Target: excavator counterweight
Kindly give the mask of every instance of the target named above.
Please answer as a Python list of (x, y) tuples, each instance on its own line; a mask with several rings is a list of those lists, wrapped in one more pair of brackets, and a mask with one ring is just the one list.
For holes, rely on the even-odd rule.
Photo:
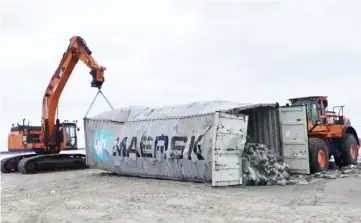
[(65, 121), (61, 123), (57, 115), (59, 99), (64, 88), (75, 67), (79, 60), (83, 62), (90, 70), (90, 74), (92, 78), (90, 86), (100, 90), (104, 81), (104, 75), (105, 67), (98, 65), (84, 39), (79, 36), (73, 36), (70, 40), (69, 46), (64, 54), (45, 91), (42, 103), (42, 119), (41, 126), (33, 126), (25, 123), (25, 119), (20, 123), (12, 127), (8, 137), (8, 151), (13, 152), (35, 152), (35, 154), (20, 155), (7, 158), (1, 160), (1, 172), (6, 173), (10, 172), (33, 173), (40, 171), (62, 168), (86, 168), (85, 154), (58, 154), (62, 151), (69, 150), (78, 150), (77, 133), (78, 129), (76, 123)]

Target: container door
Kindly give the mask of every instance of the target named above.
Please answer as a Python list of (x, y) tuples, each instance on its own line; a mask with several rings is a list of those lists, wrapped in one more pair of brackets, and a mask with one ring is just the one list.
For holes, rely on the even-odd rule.
[(292, 106), (288, 107), (284, 106), (279, 108), (279, 113), (281, 128), (281, 135), (283, 151), (284, 158), (284, 162), (290, 166), (290, 173), (298, 173), (309, 174), (310, 172), (309, 160), (308, 139), (307, 121), (306, 106)]
[(248, 116), (243, 114), (237, 115), (233, 115), (217, 112), (215, 115), (215, 120), (213, 141), (212, 158), (212, 186), (220, 186), (237, 185), (242, 184), (242, 155), (246, 141), (248, 121)]

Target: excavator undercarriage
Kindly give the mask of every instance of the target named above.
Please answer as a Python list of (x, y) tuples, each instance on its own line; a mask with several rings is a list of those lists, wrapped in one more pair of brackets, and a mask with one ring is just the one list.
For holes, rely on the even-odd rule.
[(29, 174), (46, 171), (51, 171), (65, 169), (83, 169), (87, 168), (86, 162), (85, 158), (87, 158), (85, 154), (78, 153), (76, 154), (43, 154), (45, 155), (33, 154), (19, 155), (2, 159), (1, 162), (1, 173), (10, 173), (19, 172), (23, 174)]

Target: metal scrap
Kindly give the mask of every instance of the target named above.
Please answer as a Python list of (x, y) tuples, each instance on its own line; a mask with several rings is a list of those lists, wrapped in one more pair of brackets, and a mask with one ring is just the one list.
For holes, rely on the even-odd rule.
[(264, 144), (251, 141), (253, 140), (248, 140), (245, 146), (245, 149), (243, 154), (244, 160), (244, 165), (243, 172), (246, 179), (247, 185), (285, 185), (296, 184), (300, 182), (304, 183), (308, 181), (302, 177), (292, 177), (288, 172), (289, 166), (284, 163), (277, 161), (277, 155)]
[(244, 181), (247, 186), (256, 185), (278, 185), (282, 186), (296, 184), (308, 184), (312, 179), (317, 178), (329, 179), (346, 178), (352, 174), (359, 173), (360, 165), (352, 165), (340, 168), (340, 169), (331, 169), (325, 172), (321, 172), (309, 175), (291, 175), (289, 172), (289, 166), (282, 162), (277, 161), (277, 155), (264, 144), (254, 141), (247, 136), (247, 142), (244, 148), (243, 159), (243, 173)]

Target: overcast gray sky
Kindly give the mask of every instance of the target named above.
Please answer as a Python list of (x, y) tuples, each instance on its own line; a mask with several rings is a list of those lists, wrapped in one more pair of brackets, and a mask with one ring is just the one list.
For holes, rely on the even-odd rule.
[[(54, 1), (44, 0), (27, 0), (0, 1), (1, 25), (0, 45), (1, 103), (1, 123), (0, 130), (1, 150), (7, 150), (7, 137), (11, 124), (26, 116), (34, 124), (40, 124), (42, 98), (46, 87), (61, 58), (71, 36), (80, 35), (86, 40), (96, 60), (107, 68), (103, 91), (115, 107), (134, 105), (165, 105), (217, 99), (244, 102), (285, 102), (288, 97), (315, 95), (328, 95), (330, 106), (342, 104), (346, 106), (345, 111), (361, 135), (360, 95), (361, 71), (361, 1), (333, 0), (303, 1), (281, 0), (178, 1), (166, 0), (162, 1), (108, 0), (99, 1), (71, 0)], [(78, 120), (83, 129), (82, 119), (97, 90), (89, 87), (91, 79), (87, 67), (79, 62), (61, 96), (60, 109), (60, 119)], [(110, 109), (103, 101), (99, 100), (91, 115)], [(82, 130), (79, 145), (84, 145)]]

